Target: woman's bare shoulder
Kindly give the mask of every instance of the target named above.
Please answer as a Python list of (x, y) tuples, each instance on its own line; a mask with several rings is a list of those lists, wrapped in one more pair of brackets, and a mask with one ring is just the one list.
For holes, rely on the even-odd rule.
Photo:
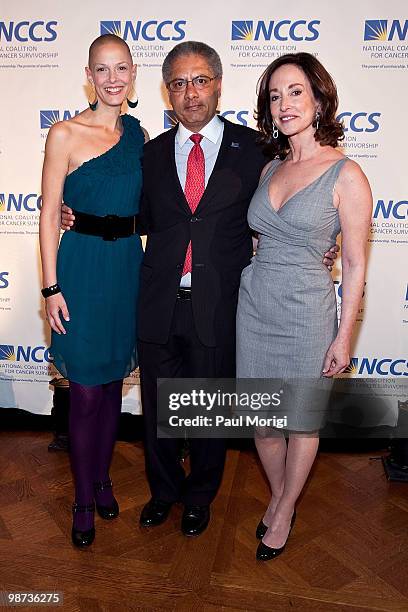
[(367, 178), (364, 172), (359, 164), (355, 161), (343, 155), (345, 162), (340, 170), (338, 182), (340, 185), (343, 184), (359, 181), (366, 182)]
[(85, 119), (87, 110), (82, 112), (69, 119), (57, 122), (50, 127), (47, 139), (47, 143), (48, 147), (55, 145), (63, 146), (65, 149), (73, 146), (78, 138), (80, 138), (83, 132), (83, 128), (87, 126), (87, 123)]
[(273, 165), (280, 161), (278, 158), (274, 158), (276, 159), (273, 159), (266, 164), (262, 170), (260, 177), (260, 181), (262, 181), (262, 180), (269, 170)]

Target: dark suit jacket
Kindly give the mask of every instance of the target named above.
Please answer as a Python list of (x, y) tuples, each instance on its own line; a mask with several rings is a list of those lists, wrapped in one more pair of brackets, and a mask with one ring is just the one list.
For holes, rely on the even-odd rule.
[(188, 242), (192, 240), (192, 307), (197, 333), (202, 343), (207, 346), (221, 346), (234, 340), (237, 299), (241, 271), (249, 263), (252, 252), (251, 236), (246, 217), (249, 203), (258, 183), (261, 170), (267, 161), (255, 141), (258, 133), (253, 130), (224, 120), (224, 133), (216, 163), (202, 198), (194, 214), (190, 210), (178, 178), (175, 160), (175, 138), (177, 127), (165, 132), (146, 144), (143, 162), (144, 194), (141, 207), (141, 217), (147, 231), (147, 245), (141, 272), (138, 324), (139, 340), (162, 344), (167, 343)]

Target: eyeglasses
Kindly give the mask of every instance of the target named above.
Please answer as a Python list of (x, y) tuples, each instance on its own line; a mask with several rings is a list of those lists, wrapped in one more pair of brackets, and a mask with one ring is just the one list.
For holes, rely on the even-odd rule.
[(175, 79), (167, 83), (167, 88), (172, 92), (182, 92), (186, 90), (188, 83), (192, 83), (194, 87), (198, 90), (203, 90), (207, 88), (214, 79), (218, 78), (218, 75), (211, 77), (204, 75), (199, 75), (190, 80), (182, 79)]

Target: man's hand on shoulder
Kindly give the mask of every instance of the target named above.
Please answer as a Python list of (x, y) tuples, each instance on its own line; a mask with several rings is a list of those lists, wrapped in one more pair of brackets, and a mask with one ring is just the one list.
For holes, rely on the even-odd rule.
[(149, 143), (150, 138), (149, 134), (145, 128), (141, 126), (142, 131), (144, 135), (144, 139), (145, 145), (148, 141)]
[(72, 209), (67, 206), (66, 204), (62, 203), (61, 214), (61, 229), (68, 231), (73, 225), (75, 220), (75, 216), (72, 213)]
[(323, 263), (331, 271), (335, 262), (337, 255), (339, 251), (339, 246), (336, 244), (331, 247), (329, 251), (324, 254)]

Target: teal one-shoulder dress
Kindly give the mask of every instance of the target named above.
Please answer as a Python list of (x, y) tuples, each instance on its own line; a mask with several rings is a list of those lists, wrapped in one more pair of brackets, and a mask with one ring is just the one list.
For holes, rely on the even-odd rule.
[[(70, 322), (63, 322), (67, 334), (62, 336), (52, 332), (51, 352), (56, 367), (63, 376), (74, 382), (85, 385), (98, 385), (122, 379), (137, 367), (136, 338), (139, 269), (143, 253), (139, 234), (113, 241), (105, 241), (101, 238), (68, 231), (62, 236), (57, 259), (57, 278), (69, 310)], [(86, 162), (66, 177), (64, 188), (64, 202), (75, 210), (101, 216), (112, 214), (123, 216), (138, 214), (142, 183), (141, 161), (144, 141), (144, 136), (138, 120), (128, 115), (122, 115), (123, 132), (119, 142), (105, 153)]]

